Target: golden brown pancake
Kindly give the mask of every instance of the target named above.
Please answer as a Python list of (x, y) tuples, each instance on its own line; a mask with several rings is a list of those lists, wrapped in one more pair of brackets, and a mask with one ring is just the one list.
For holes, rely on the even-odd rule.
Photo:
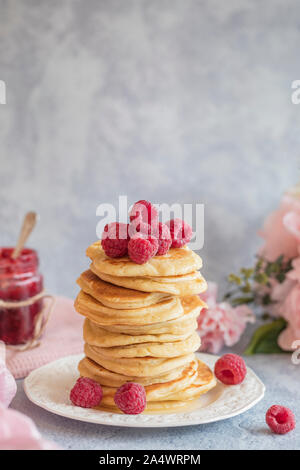
[(173, 335), (190, 333), (197, 329), (197, 318), (200, 312), (206, 305), (198, 296), (187, 296), (180, 299), (184, 310), (184, 314), (176, 319), (163, 322), (144, 325), (104, 325), (103, 328), (108, 331), (116, 333), (122, 332), (126, 334), (136, 335), (153, 334), (173, 334)]
[(110, 332), (86, 318), (84, 322), (83, 335), (84, 340), (89, 344), (96, 346), (109, 348), (115, 346), (124, 346), (143, 343), (168, 343), (177, 341), (181, 341), (188, 338), (194, 332), (195, 328), (183, 334), (174, 335), (170, 334), (159, 334), (153, 335), (149, 334), (139, 335), (127, 334), (120, 332)]
[(98, 355), (108, 359), (129, 358), (137, 358), (152, 357), (163, 358), (176, 357), (197, 351), (201, 344), (199, 335), (194, 331), (193, 334), (184, 340), (166, 343), (141, 343), (122, 346), (106, 347), (105, 348), (89, 344)]
[(155, 256), (146, 263), (141, 265), (133, 262), (128, 256), (121, 258), (110, 258), (106, 256), (99, 240), (90, 246), (86, 251), (87, 256), (91, 258), (95, 268), (95, 273), (99, 272), (115, 276), (124, 277), (163, 276), (171, 276), (190, 273), (199, 269), (202, 267), (202, 261), (200, 257), (186, 246), (181, 248), (171, 248), (164, 256)]
[[(158, 401), (166, 399), (170, 395), (176, 394), (185, 389), (194, 382), (197, 376), (197, 361), (195, 360), (186, 366), (181, 373), (176, 379), (164, 383), (152, 384), (154, 385), (145, 386), (146, 396), (147, 403), (154, 401)], [(113, 387), (102, 386), (103, 392), (103, 397), (101, 402), (102, 406), (115, 406), (114, 399), (117, 388)]]
[[(188, 409), (192, 410), (196, 403), (198, 397), (214, 388), (216, 384), (216, 380), (213, 373), (206, 364), (199, 360), (198, 361), (198, 367), (196, 375), (189, 375), (190, 380), (187, 386), (182, 389), (181, 385), (185, 382), (179, 380), (172, 382), (177, 385), (164, 386), (160, 385), (161, 389), (154, 385), (146, 388), (147, 404), (144, 413), (159, 412), (173, 412), (180, 411), (184, 409)], [(107, 388), (106, 387), (103, 400), (100, 406), (96, 407), (96, 409), (111, 411), (116, 412), (120, 412), (116, 406), (115, 406), (113, 397), (116, 390), (117, 389)], [(173, 391), (176, 386), (177, 390)]]
[(77, 312), (89, 318), (98, 324), (104, 325), (125, 324), (143, 325), (145, 324), (166, 321), (180, 317), (184, 311), (179, 297), (171, 297), (154, 305), (137, 309), (119, 310), (112, 309), (105, 306), (95, 299), (82, 291), (80, 291), (75, 301), (74, 305)]
[(200, 347), (200, 338), (197, 332), (197, 318), (200, 312), (207, 305), (197, 296), (206, 290), (206, 282), (198, 271), (202, 264), (202, 259), (187, 247), (169, 250), (166, 255), (154, 257), (143, 265), (136, 264), (127, 257), (115, 259), (106, 257), (99, 240), (87, 249), (87, 254), (92, 260), (90, 269), (81, 274), (77, 281), (81, 289), (75, 301), (75, 307), (78, 312), (86, 317), (83, 330), (85, 356), (77, 366), (81, 376), (90, 378), (101, 384), (103, 391), (103, 399), (98, 409), (120, 413), (114, 402), (115, 393), (120, 386), (127, 382), (137, 382), (145, 387), (147, 402), (145, 413), (158, 413), (190, 410), (197, 402), (198, 397), (216, 385), (216, 380), (211, 370), (203, 362), (196, 360), (195, 351)]
[(110, 283), (127, 288), (145, 292), (159, 292), (176, 296), (184, 296), (203, 293), (207, 288), (207, 284), (205, 280), (198, 271), (184, 275), (173, 276), (173, 279), (158, 277), (157, 281), (154, 277), (123, 277), (110, 275), (97, 271), (96, 270), (93, 262), (89, 268), (100, 278)]
[(194, 353), (183, 355), (178, 357), (166, 358), (143, 357), (137, 358), (118, 358), (108, 359), (97, 353), (97, 351), (94, 346), (91, 346), (86, 343), (84, 347), (85, 355), (104, 368), (116, 373), (124, 375), (140, 377), (156, 376), (167, 372), (182, 365), (187, 364), (195, 359)]
[(169, 294), (159, 293), (158, 292), (148, 293), (131, 289), (127, 289), (104, 281), (94, 274), (91, 270), (84, 271), (77, 280), (77, 283), (85, 293), (89, 294), (104, 305), (111, 308), (118, 309), (134, 309), (144, 307), (155, 304), (169, 297)]
[(175, 392), (170, 394), (167, 398), (169, 400), (192, 400), (207, 392), (215, 386), (217, 382), (215, 377), (213, 373), (209, 367), (202, 361), (198, 360), (198, 371), (195, 380), (184, 389), (179, 392), (181, 393)]
[(88, 377), (94, 380), (102, 385), (113, 387), (119, 387), (126, 382), (137, 382), (145, 386), (154, 384), (159, 383), (164, 383), (175, 379), (179, 377), (186, 366), (186, 363), (180, 366), (162, 374), (156, 376), (142, 377), (131, 376), (127, 376), (110, 371), (99, 365), (91, 359), (85, 357), (78, 363), (78, 369), (81, 376)]

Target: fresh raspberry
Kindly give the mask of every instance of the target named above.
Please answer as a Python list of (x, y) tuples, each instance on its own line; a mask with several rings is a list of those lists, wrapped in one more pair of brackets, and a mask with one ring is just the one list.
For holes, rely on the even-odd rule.
[(170, 232), (169, 227), (165, 224), (159, 222), (158, 227), (158, 246), (157, 255), (163, 255), (167, 253), (172, 243), (171, 235)]
[(227, 385), (234, 385), (242, 383), (245, 377), (247, 372), (246, 365), (243, 359), (239, 356), (235, 354), (226, 354), (219, 358), (215, 364), (214, 373), (218, 380)]
[(128, 225), (123, 223), (114, 222), (105, 225), (102, 237), (101, 244), (104, 250), (106, 255), (112, 258), (116, 258), (121, 257), (127, 254), (128, 244)]
[(277, 434), (285, 434), (289, 432), (294, 429), (296, 424), (294, 415), (292, 411), (288, 408), (283, 406), (277, 405), (272, 405), (268, 410), (266, 414), (266, 422), (272, 431)]
[(146, 395), (145, 388), (141, 384), (132, 382), (128, 382), (119, 387), (115, 395), (114, 400), (116, 405), (123, 413), (128, 414), (138, 414), (142, 413), (145, 409), (146, 405)]
[(128, 244), (128, 255), (132, 261), (138, 264), (144, 264), (156, 254), (158, 247), (158, 240), (153, 237), (144, 235), (140, 233), (135, 234), (130, 240)]
[(151, 226), (148, 224), (144, 222), (140, 222), (138, 219), (134, 219), (129, 225), (128, 232), (130, 238), (134, 237), (137, 233), (139, 233), (143, 234), (143, 236), (153, 235), (152, 232)]
[(169, 221), (165, 224), (169, 227), (172, 240), (172, 247), (176, 248), (180, 248), (186, 244), (191, 240), (192, 236), (192, 229), (190, 225), (178, 218)]
[(138, 221), (147, 223), (151, 226), (156, 225), (158, 222), (158, 212), (156, 208), (148, 201), (144, 200), (140, 200), (134, 204), (131, 210), (129, 215), (130, 221), (131, 222), (134, 220), (138, 219)]
[(75, 406), (86, 408), (91, 408), (96, 406), (100, 403), (102, 399), (103, 393), (101, 386), (96, 382), (89, 378), (85, 377), (80, 377), (72, 389), (70, 393), (70, 399)]

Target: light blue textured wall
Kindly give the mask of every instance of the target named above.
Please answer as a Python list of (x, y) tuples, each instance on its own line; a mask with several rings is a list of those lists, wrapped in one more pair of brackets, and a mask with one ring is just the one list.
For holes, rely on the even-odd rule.
[(49, 291), (74, 296), (76, 277), (87, 264), (84, 254), (85, 247), (95, 238), (96, 206), (102, 202), (116, 202), (119, 194), (127, 194), (131, 202), (144, 197), (157, 202), (205, 202), (205, 245), (202, 253), (205, 263), (205, 275), (211, 279), (223, 280), (226, 273), (249, 261), (259, 242), (255, 235), (266, 213), (277, 204), (283, 189), (299, 180), (300, 156), (299, 147), (300, 107), (291, 103), (291, 82), (299, 78), (300, 3), (296, 0), (235, 0), (87, 0), (83, 1), (57, 0), (0, 0), (0, 78), (7, 84), (7, 105), (0, 105), (0, 202), (0, 244), (13, 244), (23, 213), (29, 209), (36, 209), (42, 218), (30, 243), (39, 249)]

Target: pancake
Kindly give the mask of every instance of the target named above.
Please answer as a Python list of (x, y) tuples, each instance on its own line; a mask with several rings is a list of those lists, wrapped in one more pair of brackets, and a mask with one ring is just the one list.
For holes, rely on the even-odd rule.
[(155, 256), (146, 263), (140, 265), (131, 261), (128, 256), (120, 258), (110, 258), (106, 256), (101, 245), (101, 241), (97, 241), (89, 247), (86, 251), (87, 256), (92, 260), (95, 268), (95, 272), (100, 272), (114, 276), (127, 277), (160, 276), (171, 276), (189, 273), (197, 270), (202, 267), (202, 261), (200, 257), (186, 246), (181, 248), (171, 248), (165, 255), (159, 256)]
[(179, 298), (171, 297), (156, 304), (138, 309), (118, 310), (112, 309), (103, 305), (92, 297), (82, 291), (80, 291), (75, 301), (74, 305), (77, 312), (89, 318), (99, 324), (103, 325), (126, 324), (142, 325), (150, 323), (165, 321), (180, 317), (184, 311)]
[(197, 318), (202, 308), (206, 307), (206, 305), (199, 297), (194, 295), (181, 298), (181, 303), (183, 307), (184, 311), (183, 315), (173, 320), (145, 325), (108, 325), (110, 326), (104, 325), (103, 328), (108, 331), (115, 333), (122, 333), (132, 335), (161, 334), (170, 334), (174, 335), (191, 333), (197, 329)]
[(109, 332), (100, 326), (86, 318), (84, 322), (83, 333), (83, 338), (88, 344), (105, 348), (109, 348), (115, 346), (123, 346), (144, 343), (168, 343), (176, 341), (181, 341), (186, 339), (193, 333), (194, 329), (182, 335), (162, 334), (150, 335), (131, 335), (120, 333)]
[(178, 357), (164, 358), (147, 357), (133, 358), (120, 358), (108, 359), (97, 353), (97, 349), (93, 346), (91, 346), (86, 343), (84, 347), (84, 351), (86, 356), (91, 359), (104, 368), (116, 373), (130, 376), (143, 377), (156, 376), (165, 373), (182, 365), (187, 364), (193, 360), (194, 360), (194, 353), (183, 355)]
[[(163, 400), (170, 395), (176, 394), (185, 389), (189, 387), (195, 380), (197, 376), (197, 361), (195, 360), (186, 366), (178, 377), (174, 380), (163, 383), (156, 384), (145, 386), (146, 397), (147, 403), (154, 401), (158, 401)], [(111, 387), (102, 386), (103, 393), (103, 397), (101, 403), (102, 406), (115, 406), (114, 398), (117, 388)]]
[[(169, 413), (178, 412), (178, 413), (189, 410), (193, 407), (194, 400), (186, 401), (169, 401), (167, 400), (165, 401), (150, 402), (146, 404), (146, 410), (141, 414), (150, 414)], [(101, 404), (93, 409), (97, 409), (95, 410), (110, 412), (119, 414), (123, 414), (120, 409), (115, 406), (105, 406)]]
[[(210, 390), (216, 386), (217, 382), (212, 372), (206, 364), (199, 360), (198, 361), (198, 367), (197, 374), (190, 376), (191, 380), (187, 386), (182, 391), (180, 385), (185, 382), (175, 381), (177, 387), (177, 391), (172, 391), (172, 386), (161, 387), (161, 394), (159, 397), (159, 392), (160, 388), (152, 387), (153, 391), (151, 393), (151, 388), (146, 387), (147, 404), (144, 413), (159, 412), (177, 412), (185, 409), (190, 410), (196, 406), (197, 398)], [(120, 413), (120, 410), (114, 405), (111, 391), (106, 391), (104, 394), (106, 397), (96, 409), (111, 411)]]
[(83, 326), (84, 347), (85, 357), (78, 363), (78, 371), (82, 377), (88, 377), (100, 384), (103, 390), (103, 399), (97, 409), (120, 413), (114, 402), (115, 393), (120, 386), (128, 382), (137, 382), (145, 387), (147, 403), (144, 413), (183, 412), (197, 406), (197, 397), (216, 386), (216, 380), (210, 368), (196, 358), (195, 353), (201, 343), (200, 337), (197, 332), (197, 319), (202, 309), (207, 307), (198, 295), (206, 290), (208, 284), (198, 271), (202, 266), (202, 259), (187, 247), (172, 249), (165, 255), (154, 257), (143, 265), (132, 262), (128, 256), (113, 259), (106, 256), (99, 241), (87, 248), (87, 254), (91, 260), (90, 269), (82, 273), (77, 282), (81, 289), (74, 303), (76, 311), (86, 317)]
[(192, 400), (207, 392), (211, 389), (217, 385), (217, 381), (213, 373), (209, 367), (202, 361), (198, 360), (198, 369), (196, 379), (183, 390), (179, 392), (174, 392), (167, 396), (167, 400)]
[(96, 362), (86, 357), (79, 362), (78, 367), (79, 372), (81, 376), (88, 377), (94, 380), (102, 385), (113, 387), (119, 387), (128, 381), (133, 382), (138, 382), (144, 386), (159, 383), (164, 383), (175, 379), (179, 377), (186, 366), (186, 364), (184, 364), (167, 372), (157, 376), (145, 377), (127, 376), (110, 371), (99, 365)]
[(89, 294), (104, 305), (111, 308), (118, 309), (134, 309), (144, 307), (155, 304), (169, 297), (168, 294), (152, 292), (153, 293), (148, 293), (131, 289), (127, 289), (104, 281), (94, 274), (91, 270), (84, 271), (77, 280), (77, 283), (85, 293)]
[(195, 332), (185, 340), (166, 343), (144, 343), (121, 346), (108, 347), (104, 348), (89, 344), (98, 355), (104, 358), (111, 360), (122, 358), (143, 358), (148, 357), (165, 358), (176, 357), (194, 352), (198, 350), (201, 343), (199, 335)]
[(205, 280), (198, 271), (184, 275), (173, 276), (173, 279), (158, 277), (157, 281), (154, 277), (123, 277), (110, 275), (97, 271), (93, 262), (90, 267), (90, 268), (95, 274), (101, 278), (101, 279), (116, 285), (145, 292), (159, 292), (176, 296), (181, 296), (197, 294), (204, 292), (207, 288), (207, 284)]

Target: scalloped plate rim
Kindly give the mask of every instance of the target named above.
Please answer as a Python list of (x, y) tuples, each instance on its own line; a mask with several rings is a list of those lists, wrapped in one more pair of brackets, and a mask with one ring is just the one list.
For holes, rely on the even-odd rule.
[[(228, 419), (241, 414), (247, 411), (257, 404), (264, 396), (265, 392), (265, 386), (251, 368), (247, 367), (247, 375), (242, 385), (245, 386), (250, 377), (256, 384), (258, 388), (256, 395), (250, 401), (248, 400), (244, 405), (237, 407), (231, 411), (220, 415), (214, 414), (210, 417), (201, 417), (195, 415), (195, 411), (206, 410), (215, 403), (222, 402), (223, 395), (227, 395), (230, 390), (238, 397), (242, 399), (243, 395), (240, 385), (234, 386), (222, 386), (225, 392), (218, 398), (206, 407), (199, 408), (188, 412), (136, 415), (128, 415), (96, 410), (78, 408), (68, 404), (65, 405), (66, 411), (59, 411), (34, 397), (34, 393), (30, 389), (30, 381), (46, 369), (54, 366), (63, 361), (78, 361), (85, 355), (81, 354), (76, 354), (57, 359), (34, 370), (24, 379), (23, 386), (26, 396), (32, 403), (49, 412), (63, 417), (79, 421), (103, 425), (140, 428), (171, 427), (180, 427), (210, 423)], [(204, 353), (196, 353), (197, 356), (211, 367), (220, 356)], [(84, 414), (90, 412), (91, 416), (80, 416), (80, 412), (76, 415), (70, 411), (75, 408), (77, 412), (79, 409)], [(173, 417), (178, 417), (178, 421), (171, 419)], [(147, 418), (142, 422), (141, 418)], [(111, 422), (112, 417), (115, 422)]]

